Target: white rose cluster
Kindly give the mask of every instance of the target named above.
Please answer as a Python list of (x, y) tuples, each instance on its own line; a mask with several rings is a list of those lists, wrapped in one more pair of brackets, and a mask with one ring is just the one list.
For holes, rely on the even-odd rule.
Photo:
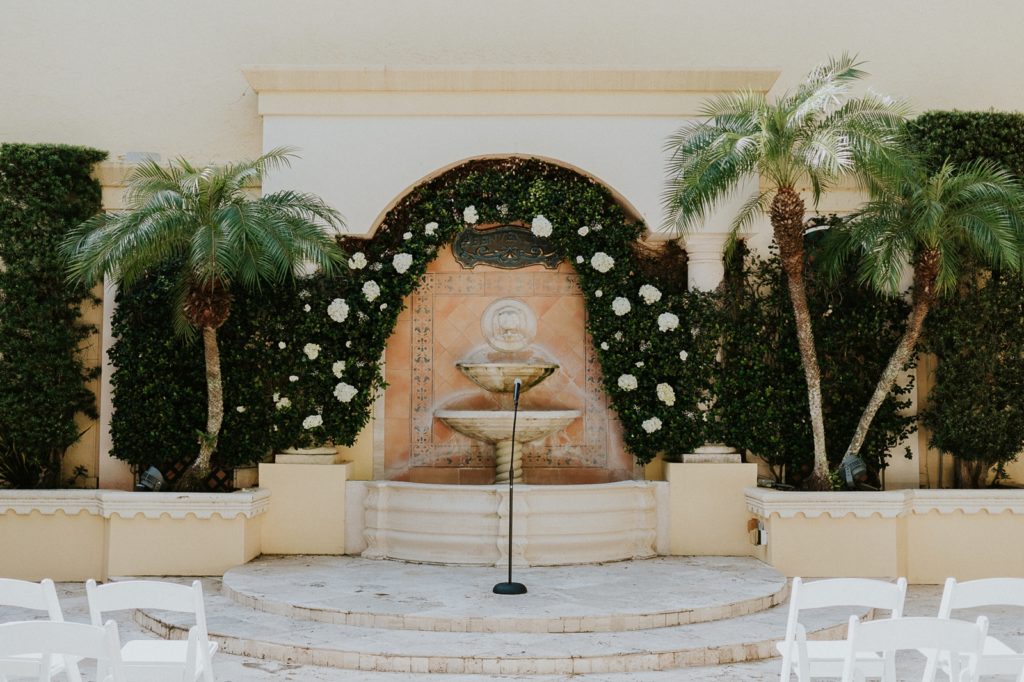
[(362, 252), (357, 252), (348, 259), (348, 265), (350, 269), (355, 270), (363, 269), (367, 266), (368, 262), (365, 256)]
[(646, 283), (640, 287), (639, 294), (646, 305), (651, 305), (659, 301), (662, 297), (661, 292), (655, 287)]
[(675, 314), (666, 312), (658, 316), (658, 325), (661, 332), (664, 332), (674, 330), (679, 326), (679, 318)]
[(399, 274), (404, 274), (410, 267), (413, 261), (413, 256), (408, 253), (400, 253), (393, 256), (392, 265)]
[(594, 254), (591, 259), (591, 266), (600, 273), (606, 273), (614, 267), (615, 263), (614, 258), (604, 252), (599, 251)]
[(617, 316), (623, 316), (630, 312), (631, 306), (629, 300), (623, 297), (616, 297), (612, 303), (612, 309)]
[(329, 305), (327, 309), (328, 316), (334, 321), (338, 323), (344, 322), (348, 315), (349, 311), (349, 307), (345, 301), (340, 298), (335, 298)]
[(380, 287), (375, 281), (369, 280), (363, 284), (362, 291), (365, 298), (370, 303), (380, 296)]
[(323, 425), (323, 420), (322, 416), (318, 414), (310, 415), (305, 417), (302, 423), (303, 428), (308, 430), (319, 427)]
[(617, 383), (620, 389), (627, 391), (635, 390), (638, 386), (638, 382), (635, 376), (630, 374), (623, 374), (618, 378)]
[(278, 410), (283, 410), (291, 407), (291, 402), (289, 398), (280, 396), (280, 393), (275, 392), (272, 397), (275, 404), (275, 408)]
[(643, 422), (641, 426), (644, 430), (646, 432), (650, 434), (655, 432), (661, 429), (662, 425), (661, 420), (657, 417), (651, 417)]
[(659, 400), (660, 400), (668, 406), (673, 406), (675, 403), (675, 395), (673, 387), (666, 383), (659, 383), (656, 388), (656, 393)]
[(470, 205), (465, 208), (463, 214), (463, 218), (466, 223), (471, 225), (476, 223), (479, 219), (478, 213), (474, 205)]
[(332, 366), (332, 372), (336, 378), (341, 378), (346, 367), (346, 363), (343, 361), (335, 361)]
[(356, 388), (346, 383), (342, 382), (337, 384), (334, 390), (334, 394), (337, 399), (338, 400), (343, 403), (347, 403), (351, 401), (358, 392)]
[(309, 360), (316, 360), (320, 353), (321, 349), (320, 345), (312, 343), (308, 343), (304, 346), (303, 351)]
[(434, 235), (439, 226), (437, 222), (430, 222), (425, 225), (424, 231), (426, 235)]
[(543, 238), (550, 236), (552, 233), (552, 225), (546, 217), (542, 215), (538, 215), (533, 218), (531, 225), (531, 231), (535, 236)]

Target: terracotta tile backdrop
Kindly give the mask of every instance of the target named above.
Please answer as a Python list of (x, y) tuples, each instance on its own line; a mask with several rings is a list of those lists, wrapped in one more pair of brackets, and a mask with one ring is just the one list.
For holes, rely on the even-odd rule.
[(538, 386), (521, 395), (520, 409), (578, 409), (583, 416), (562, 432), (523, 447), (525, 482), (547, 484), (606, 482), (633, 478), (636, 469), (622, 442), (620, 426), (603, 393), (599, 366), (585, 327), (584, 301), (571, 266), (564, 263), (555, 271), (539, 265), (508, 271), (484, 265), (465, 270), (454, 258), (450, 248), (445, 248), (431, 265), (415, 293), (409, 298), (386, 348), (386, 388), (384, 408), (384, 479), (439, 483), (491, 484), (494, 478), (493, 446), (459, 435), (433, 416), (435, 409), (511, 409), (510, 397), (487, 393), (464, 376), (455, 365), (486, 345), (479, 323), (485, 308), (499, 298), (514, 297), (528, 304), (537, 316), (537, 334), (532, 347), (554, 359), (561, 367)]

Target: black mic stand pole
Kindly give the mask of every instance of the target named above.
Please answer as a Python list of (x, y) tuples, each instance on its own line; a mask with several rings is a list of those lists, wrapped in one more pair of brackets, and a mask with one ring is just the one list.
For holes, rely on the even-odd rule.
[(494, 594), (511, 595), (518, 595), (527, 593), (527, 589), (524, 584), (512, 581), (513, 524), (514, 462), (515, 439), (517, 415), (522, 381), (518, 378), (514, 381), (513, 397), (514, 405), (509, 472), (508, 549), (508, 577), (507, 582), (498, 583), (493, 588)]

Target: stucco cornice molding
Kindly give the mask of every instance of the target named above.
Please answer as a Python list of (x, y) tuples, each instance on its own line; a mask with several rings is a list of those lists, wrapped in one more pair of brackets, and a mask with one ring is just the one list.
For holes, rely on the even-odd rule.
[(778, 78), (780, 70), (741, 69), (723, 70), (532, 68), (495, 68), (491, 69), (378, 67), (357, 69), (340, 66), (286, 65), (252, 65), (243, 68), (243, 74), (256, 92), (344, 92), (383, 93), (590, 92), (650, 93), (681, 92), (709, 93), (748, 89), (766, 93)]
[(857, 518), (869, 518), (876, 515), (882, 518), (897, 518), (911, 514), (926, 514), (932, 512), (943, 514), (962, 513), (967, 515), (982, 513), (997, 514), (1005, 512), (1024, 515), (1024, 490), (908, 490), (873, 492), (788, 492), (759, 488), (751, 488), (746, 491), (747, 510), (764, 519), (774, 515), (784, 519), (801, 515), (807, 518), (829, 517), (842, 518), (851, 514)]
[(241, 516), (252, 518), (266, 512), (269, 507), (270, 490), (229, 493), (140, 493), (104, 490), (0, 490), (0, 514), (28, 515), (34, 512), (44, 515), (53, 515), (59, 512), (69, 516), (85, 513), (110, 518), (116, 515), (122, 518), (133, 518), (140, 515), (149, 519), (157, 519), (165, 516), (172, 519), (184, 519), (190, 516), (200, 519), (207, 519), (217, 516), (224, 519), (231, 519)]
[(766, 518), (776, 515), (782, 518), (791, 518), (802, 515), (808, 518), (817, 518), (824, 515), (834, 518), (841, 518), (851, 514), (859, 518), (869, 518), (877, 514), (882, 518), (895, 518), (904, 514), (908, 503), (908, 495), (913, 491), (859, 492), (788, 492), (759, 488), (750, 488), (745, 491), (748, 510), (757, 515)]

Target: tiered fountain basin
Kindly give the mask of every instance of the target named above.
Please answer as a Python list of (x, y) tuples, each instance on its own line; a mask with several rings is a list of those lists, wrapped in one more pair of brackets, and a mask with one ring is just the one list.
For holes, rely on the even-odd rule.
[[(668, 505), (658, 499), (667, 497), (667, 484), (660, 482), (626, 481), (612, 483), (573, 485), (516, 485), (514, 494), (515, 518), (512, 552), (514, 566), (552, 566), (602, 562), (651, 557), (668, 551)], [(357, 482), (365, 490), (362, 538), (366, 543), (362, 557), (440, 564), (504, 566), (508, 557), (508, 485), (468, 486), (382, 481)]]

